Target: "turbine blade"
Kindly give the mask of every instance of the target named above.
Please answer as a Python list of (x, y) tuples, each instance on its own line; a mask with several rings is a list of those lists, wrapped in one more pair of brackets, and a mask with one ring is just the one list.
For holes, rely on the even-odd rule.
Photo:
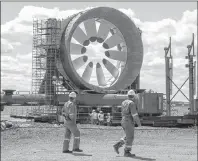
[(83, 44), (85, 40), (89, 39), (87, 37), (87, 36), (79, 26), (75, 29), (73, 36), (73, 38), (81, 44)]
[(127, 57), (127, 53), (125, 52), (113, 50), (107, 50), (109, 51), (105, 51), (105, 55), (109, 58), (113, 59), (114, 60), (122, 61), (126, 61)]
[(102, 43), (107, 37), (110, 30), (110, 26), (109, 25), (106, 21), (102, 20), (101, 19), (100, 24), (97, 35), (97, 41), (100, 43)]
[(88, 82), (89, 83), (92, 73), (93, 69), (93, 64), (91, 61), (86, 67), (84, 72), (83, 73), (82, 77), (84, 81)]
[(78, 55), (83, 54), (86, 52), (86, 48), (83, 46), (78, 44), (72, 43), (70, 43), (70, 54), (74, 55)]
[(87, 35), (87, 38), (91, 40), (90, 41), (94, 42), (95, 40), (96, 42), (97, 37), (96, 39), (97, 33), (95, 19), (90, 19), (86, 21), (85, 20), (84, 24)]
[(77, 70), (85, 64), (88, 59), (88, 57), (86, 56), (83, 56), (79, 57), (76, 59), (72, 61), (73, 65), (75, 69), (76, 70)]
[(111, 48), (123, 42), (123, 39), (117, 34), (115, 34), (113, 35), (106, 40), (103, 44), (103, 46), (106, 50), (107, 49)]
[(106, 84), (105, 77), (102, 69), (100, 64), (98, 62), (96, 65), (96, 73), (97, 79), (99, 86), (105, 86)]
[(119, 74), (119, 73), (118, 69), (109, 61), (105, 59), (103, 59), (103, 63), (106, 68), (111, 74), (114, 78), (117, 78)]

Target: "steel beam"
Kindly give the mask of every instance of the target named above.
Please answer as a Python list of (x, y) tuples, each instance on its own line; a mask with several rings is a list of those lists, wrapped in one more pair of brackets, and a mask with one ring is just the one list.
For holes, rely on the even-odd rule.
[[(191, 114), (194, 114), (195, 109), (194, 108), (194, 93), (195, 95), (194, 90), (194, 76), (195, 78), (194, 71), (194, 66), (193, 57), (195, 56), (194, 49), (194, 34), (193, 32), (192, 41), (191, 45), (189, 45), (187, 46), (188, 52), (188, 57), (187, 55), (188, 61), (188, 63), (186, 67), (188, 67), (189, 71), (189, 100), (190, 110)], [(191, 51), (192, 49), (192, 53), (191, 55)]]
[(171, 108), (170, 99), (170, 82), (169, 75), (170, 77), (169, 72), (169, 59), (171, 58), (166, 57), (165, 60), (166, 58), (165, 62), (166, 61), (165, 65), (166, 63), (166, 103), (167, 115), (170, 116), (171, 114), (171, 110), (170, 106)]
[[(195, 73), (196, 73), (194, 76), (196, 77), (196, 99), (195, 99), (195, 104), (194, 105), (195, 105), (195, 111), (196, 111), (196, 113), (198, 112), (198, 54), (196, 54), (197, 61), (196, 61), (197, 63), (196, 63), (196, 67), (195, 68), (196, 69), (196, 72)], [(193, 44), (193, 52), (194, 52), (194, 44)], [(196, 74), (197, 74), (197, 75)]]
[[(165, 65), (166, 81), (166, 113), (167, 111), (166, 115), (169, 116), (171, 116), (171, 103), (170, 96), (172, 92), (172, 82), (170, 81), (172, 78), (172, 72), (169, 72), (173, 69), (172, 68), (173, 65), (170, 66), (170, 62), (172, 63), (171, 47), (171, 38), (170, 36), (169, 46), (165, 48), (164, 47), (165, 53)], [(168, 53), (170, 53), (169, 57), (168, 54)]]

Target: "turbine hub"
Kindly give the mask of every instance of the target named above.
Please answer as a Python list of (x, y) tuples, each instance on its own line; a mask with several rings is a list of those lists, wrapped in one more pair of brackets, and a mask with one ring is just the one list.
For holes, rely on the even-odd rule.
[(101, 43), (93, 42), (94, 43), (89, 43), (91, 44), (86, 47), (87, 48), (87, 52), (85, 53), (88, 57), (88, 61), (93, 62), (95, 66), (97, 63), (97, 62), (100, 63), (102, 63), (102, 59), (104, 58), (105, 54), (104, 54), (106, 50), (104, 49)]

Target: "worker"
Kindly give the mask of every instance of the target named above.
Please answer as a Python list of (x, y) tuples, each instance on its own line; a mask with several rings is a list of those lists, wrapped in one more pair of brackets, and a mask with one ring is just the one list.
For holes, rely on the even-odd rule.
[(125, 133), (125, 137), (123, 138), (119, 141), (113, 146), (116, 153), (119, 154), (119, 148), (123, 146), (125, 144), (124, 152), (124, 156), (127, 157), (134, 157), (135, 155), (136, 154), (131, 154), (130, 152), (132, 148), (132, 144), (134, 139), (134, 133), (135, 121), (139, 127), (140, 126), (141, 126), (140, 120), (137, 112), (137, 108), (135, 103), (135, 99), (137, 102), (137, 98), (135, 93), (134, 90), (129, 90), (127, 94), (129, 98), (122, 102), (121, 109), (122, 117), (121, 124), (123, 129)]
[(104, 115), (103, 111), (100, 111), (98, 115), (98, 117), (99, 125), (103, 125), (104, 123)]
[(101, 110), (100, 107), (97, 107), (96, 112), (97, 113), (99, 114)]
[[(83, 152), (81, 151), (83, 150), (79, 149), (80, 143), (80, 132), (77, 126), (76, 121), (77, 110), (75, 101), (76, 97), (76, 93), (75, 92), (71, 92), (69, 95), (69, 101), (67, 101), (64, 105), (62, 112), (62, 114), (64, 117), (65, 135), (65, 137), (63, 145), (63, 153), (72, 153), (72, 151), (77, 152)], [(71, 137), (71, 133), (72, 133), (74, 137), (73, 145), (73, 149), (71, 152), (69, 149), (69, 144)]]
[(95, 110), (92, 110), (92, 113), (88, 114), (90, 115), (91, 124), (94, 124), (94, 114)]
[(107, 113), (106, 120), (107, 122), (107, 126), (110, 126), (111, 124), (112, 117), (111, 117), (110, 113)]
[(97, 107), (95, 111), (95, 117), (97, 117), (96, 121), (95, 119), (95, 124), (99, 125), (97, 124), (99, 124), (98, 115), (100, 112), (100, 107)]
[(98, 114), (94, 109), (93, 111), (93, 124), (97, 124), (98, 122)]
[(192, 109), (188, 108), (188, 115), (191, 115), (191, 110)]

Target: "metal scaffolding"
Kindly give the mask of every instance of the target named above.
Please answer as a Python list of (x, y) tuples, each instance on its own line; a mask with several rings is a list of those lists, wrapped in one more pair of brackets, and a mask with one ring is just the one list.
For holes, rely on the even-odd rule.
[[(58, 91), (61, 85), (57, 86), (53, 82), (53, 77), (58, 75), (58, 72), (56, 66), (56, 60), (57, 56), (59, 53), (59, 45), (61, 30), (61, 22), (60, 20), (49, 18), (51, 19), (42, 20), (34, 19), (33, 22), (33, 39), (32, 60), (32, 93), (36, 95), (39, 94), (45, 94), (45, 109), (52, 109), (56, 104), (56, 91)], [(46, 113), (44, 109), (41, 110), (40, 105), (37, 110), (37, 111), (41, 111), (44, 113)], [(41, 112), (38, 113), (41, 114)]]

